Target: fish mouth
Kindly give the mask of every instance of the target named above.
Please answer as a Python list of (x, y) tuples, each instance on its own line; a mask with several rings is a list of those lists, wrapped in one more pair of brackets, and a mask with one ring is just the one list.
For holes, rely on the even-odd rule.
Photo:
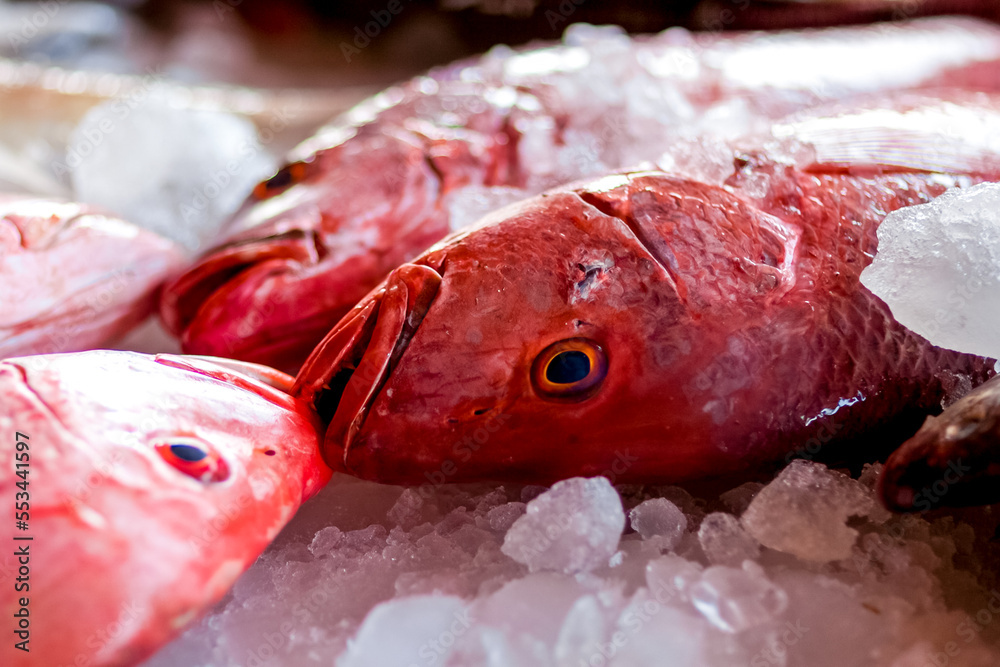
[(297, 377), (291, 393), (313, 405), (323, 423), (327, 425), (323, 447), (326, 460), (349, 470), (348, 459), (353, 449), (357, 449), (357, 438), (372, 404), (400, 360), (438, 293), (442, 280), (441, 274), (426, 265), (405, 264), (392, 272), (380, 288), (360, 303), (339, 322), (308, 358)]
[(293, 229), (267, 236), (234, 241), (218, 246), (184, 273), (173, 280), (165, 289), (161, 302), (161, 317), (167, 329), (176, 335), (180, 334), (196, 319), (203, 304), (241, 274), (263, 264), (276, 263), (317, 264), (327, 253), (317, 234), (310, 230)]

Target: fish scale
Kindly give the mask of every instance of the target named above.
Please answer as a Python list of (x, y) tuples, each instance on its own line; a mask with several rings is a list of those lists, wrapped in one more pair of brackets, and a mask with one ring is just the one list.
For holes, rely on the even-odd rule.
[[(852, 142), (852, 134), (808, 135), (810, 151), (788, 151), (774, 137), (798, 138), (782, 128), (733, 148), (733, 170), (717, 182), (677, 173), (625, 172), (559, 188), (493, 213), (477, 225), (452, 235), (394, 272), (343, 321), (308, 359), (292, 391), (317, 406), (328, 427), (323, 445), (327, 462), (356, 475), (385, 482), (420, 483), (429, 471), (449, 469), (450, 481), (489, 479), (541, 482), (608, 471), (622, 451), (636, 460), (616, 481), (673, 483), (711, 477), (752, 475), (801, 454), (835, 460), (850, 456), (871, 460), (900, 442), (926, 414), (936, 411), (958, 377), (976, 386), (993, 374), (992, 360), (940, 350), (894, 321), (887, 306), (860, 284), (860, 274), (877, 250), (876, 230), (887, 211), (932, 200), (950, 188), (1000, 178), (1000, 160), (985, 135), (979, 144), (941, 142), (950, 129), (934, 121), (950, 108), (987, 126), (1000, 127), (1000, 98), (952, 95), (886, 105), (885, 99), (839, 111), (838, 122), (874, 136), (906, 128), (906, 147), (881, 165), (867, 153), (851, 155), (836, 142)], [(543, 370), (553, 345), (575, 350), (591, 360), (585, 376), (554, 387)], [(405, 340), (383, 333), (362, 344), (352, 332), (403, 316), (419, 324)], [(586, 298), (578, 298), (579, 266), (599, 254), (607, 257), (600, 280), (589, 283)], [(424, 305), (414, 309), (389, 298), (389, 285), (424, 289)], [(352, 377), (343, 359), (362, 359), (357, 366), (378, 367), (388, 353), (397, 362), (376, 377)], [(489, 425), (490, 414), (504, 415), (504, 424), (479, 448), (462, 447)], [(929, 159), (964, 171), (929, 172), (924, 167)], [(328, 389), (335, 375), (341, 384), (343, 401)], [(899, 155), (914, 155), (915, 166), (906, 167)], [(414, 266), (433, 272), (418, 281)], [(805, 116), (791, 127), (812, 128)], [(802, 449), (817, 440), (818, 451)]]
[[(1000, 78), (1000, 28), (987, 23), (951, 18), (806, 32), (691, 35), (673, 30), (658, 36), (616, 37), (606, 44), (594, 39), (533, 46), (501, 57), (494, 53), (443, 68), (381, 93), (335, 121), (289, 154), (289, 164), (271, 181), (261, 184), (227, 228), (227, 237), (164, 290), (160, 311), (167, 328), (178, 335), (186, 352), (241, 358), (294, 371), (335, 323), (395, 268), (467, 222), (452, 210), (458, 201), (474, 201), (476, 192), (508, 202), (564, 183), (668, 156), (680, 162), (687, 137), (740, 135), (729, 123), (757, 130), (801, 109), (888, 91), (932, 90), (945, 86), (996, 92)], [(272, 238), (293, 229), (309, 232), (323, 251), (309, 257), (274, 258)], [(859, 149), (892, 151), (876, 134), (859, 136), (844, 150), (848, 158)]]

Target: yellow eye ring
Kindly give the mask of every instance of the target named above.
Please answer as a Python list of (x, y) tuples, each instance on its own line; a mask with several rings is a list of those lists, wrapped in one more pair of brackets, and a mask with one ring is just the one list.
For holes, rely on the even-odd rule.
[(592, 340), (584, 338), (571, 338), (554, 343), (543, 350), (535, 359), (532, 370), (532, 381), (535, 389), (543, 397), (560, 400), (583, 400), (593, 395), (599, 388), (607, 373), (608, 364), (606, 356), (601, 346)]
[(310, 174), (310, 162), (300, 161), (285, 165), (272, 177), (258, 184), (253, 191), (254, 199), (263, 200), (279, 194), (285, 190), (303, 181)]

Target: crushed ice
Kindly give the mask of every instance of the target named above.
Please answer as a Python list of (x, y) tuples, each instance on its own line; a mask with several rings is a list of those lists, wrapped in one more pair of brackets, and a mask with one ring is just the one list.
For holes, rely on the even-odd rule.
[(714, 667), (736, 665), (802, 667), (844, 666), (927, 667), (946, 655), (949, 665), (991, 665), (1000, 660), (1000, 585), (992, 566), (999, 546), (991, 539), (999, 521), (988, 507), (941, 513), (930, 516), (891, 516), (878, 506), (873, 491), (881, 468), (868, 466), (858, 479), (816, 463), (799, 461), (765, 485), (750, 482), (720, 495), (699, 499), (676, 487), (612, 486), (603, 478), (564, 480), (551, 488), (471, 485), (403, 489), (340, 477), (307, 505), (215, 610), (147, 663), (147, 667), (331, 665), (342, 667), (445, 666), (636, 667), (668, 664)]
[(275, 159), (260, 142), (254, 124), (246, 118), (222, 112), (172, 108), (168, 100), (153, 90), (137, 101), (112, 100), (90, 110), (75, 129), (68, 144), (64, 168), (69, 169), (74, 199), (103, 207), (132, 222), (176, 241), (193, 253), (205, 247), (213, 239), (227, 217), (236, 210), (256, 184), (275, 170)]
[(927, 204), (900, 209), (888, 215), (878, 229), (879, 247), (874, 261), (862, 274), (862, 283), (888, 304), (895, 319), (940, 347), (996, 358), (1000, 357), (1000, 338), (995, 334), (1000, 328), (1000, 184), (982, 184), (963, 190), (952, 190)]

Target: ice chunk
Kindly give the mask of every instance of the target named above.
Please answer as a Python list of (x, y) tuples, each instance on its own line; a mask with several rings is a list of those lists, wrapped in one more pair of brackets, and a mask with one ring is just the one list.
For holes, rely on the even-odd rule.
[(1000, 184), (981, 184), (965, 190), (952, 190), (927, 204), (904, 208), (889, 214), (878, 230), (879, 246), (874, 262), (862, 272), (861, 282), (889, 305), (896, 320), (941, 347), (992, 357), (1000, 357), (1000, 338), (995, 334), (1000, 328)]
[(397, 525), (405, 528), (409, 528), (417, 524), (422, 517), (423, 500), (419, 493), (413, 489), (405, 489), (400, 496), (393, 507), (388, 512), (387, 517)]
[[(677, 665), (708, 666), (709, 625), (695, 613), (669, 606), (664, 606), (642, 589), (619, 617), (619, 630), (611, 635), (614, 640), (616, 635), (621, 641), (607, 643), (604, 654), (612, 657), (609, 664), (613, 667), (629, 667), (663, 665)], [(599, 662), (592, 662), (588, 664), (606, 664)]]
[(557, 641), (564, 628), (564, 621), (579, 599), (587, 594), (587, 590), (572, 576), (549, 572), (531, 574), (509, 582), (488, 597), (479, 600), (473, 607), (473, 614), (478, 623), (501, 629), (510, 634), (530, 634), (551, 646)]
[(629, 512), (629, 519), (631, 527), (645, 539), (650, 539), (656, 537), (661, 538), (660, 543), (662, 548), (671, 549), (677, 545), (687, 528), (687, 519), (684, 514), (675, 504), (664, 498), (654, 498), (641, 503)]
[(556, 570), (567, 572), (589, 571), (606, 564), (616, 550), (624, 527), (625, 519), (620, 497), (605, 477), (575, 478), (558, 482), (548, 491), (528, 503), (526, 515), (516, 521), (506, 535), (502, 551), (515, 560), (528, 566), (531, 571)]
[(693, 604), (713, 625), (727, 632), (741, 632), (753, 626), (765, 623), (784, 612), (789, 601), (784, 591), (769, 581), (760, 566), (747, 561), (742, 569), (723, 566), (709, 567), (703, 574), (700, 580), (691, 586), (690, 593)]
[(829, 470), (821, 464), (802, 460), (793, 461), (777, 478), (759, 492), (742, 516), (742, 523), (749, 533), (765, 546), (794, 555), (806, 560), (825, 562), (849, 557), (858, 534), (856, 530), (846, 525), (850, 516), (867, 516), (882, 522), (889, 516), (876, 502), (869, 491), (860, 483), (841, 473)]
[(760, 548), (756, 540), (743, 529), (735, 516), (717, 511), (706, 516), (699, 527), (698, 536), (699, 542), (708, 560), (713, 564), (740, 565), (744, 560), (756, 558), (760, 553)]
[[(682, 510), (689, 525), (703, 525), (697, 533), (685, 532), (674, 552), (665, 555), (637, 532), (616, 538), (625, 518), (619, 507), (615, 538), (620, 565), (583, 572), (530, 572), (501, 551), (504, 535), (516, 521), (531, 519), (523, 503), (558, 505), (547, 514), (561, 529), (560, 508), (592, 516), (595, 496), (619, 503), (607, 483), (578, 479), (552, 488), (443, 485), (413, 493), (339, 475), (301, 511), (219, 606), (145, 664), (149, 667), (391, 664), (405, 655), (415, 665), (514, 667), (638, 666), (672, 664), (708, 667), (743, 665), (839, 667), (843, 665), (913, 667), (934, 664), (951, 641), (960, 644), (961, 654), (948, 665), (1000, 665), (1000, 646), (992, 628), (998, 616), (993, 535), (1000, 520), (993, 508), (968, 508), (928, 520), (911, 514), (890, 519), (874, 502), (879, 465), (866, 468), (858, 481), (814, 463), (798, 462), (750, 499), (756, 485), (745, 485), (721, 496), (695, 497), (675, 487), (617, 486), (629, 508), (664, 506), (655, 499), (666, 499)], [(768, 549), (750, 563), (734, 545), (753, 553), (758, 546), (727, 513), (704, 514), (704, 507), (737, 506), (748, 499), (752, 507), (743, 514), (754, 528), (772, 522), (776, 531), (788, 530), (786, 545), (801, 541), (809, 550), (831, 549), (831, 556), (808, 561)], [(845, 529), (845, 509), (862, 517), (850, 522), (862, 535), (842, 560), (844, 540), (817, 541), (817, 534)]]
[(689, 600), (689, 591), (694, 582), (699, 580), (702, 570), (702, 565), (673, 554), (668, 554), (650, 561), (646, 567), (646, 584), (656, 600), (662, 603), (666, 603), (672, 600)]
[(74, 131), (67, 149), (66, 161), (76, 199), (104, 207), (133, 222), (174, 240), (194, 252), (213, 239), (227, 216), (236, 210), (256, 183), (274, 171), (275, 160), (260, 143), (252, 123), (244, 118), (220, 112), (173, 109), (153, 88), (138, 100), (113, 100), (91, 109)]
[(510, 502), (492, 509), (488, 511), (486, 518), (491, 529), (498, 532), (505, 534), (518, 519), (525, 514), (526, 508), (526, 504), (521, 502)]
[(603, 611), (595, 596), (587, 595), (578, 599), (567, 615), (559, 634), (554, 650), (557, 666), (562, 667), (574, 667), (581, 664), (586, 665), (590, 663), (590, 658), (600, 653), (601, 644), (606, 633), (606, 626)]
[(469, 613), (461, 599), (449, 596), (428, 595), (397, 599), (377, 605), (366, 618), (347, 650), (336, 663), (338, 667), (407, 667), (433, 657), (436, 664), (444, 663), (457, 638), (470, 627)]

